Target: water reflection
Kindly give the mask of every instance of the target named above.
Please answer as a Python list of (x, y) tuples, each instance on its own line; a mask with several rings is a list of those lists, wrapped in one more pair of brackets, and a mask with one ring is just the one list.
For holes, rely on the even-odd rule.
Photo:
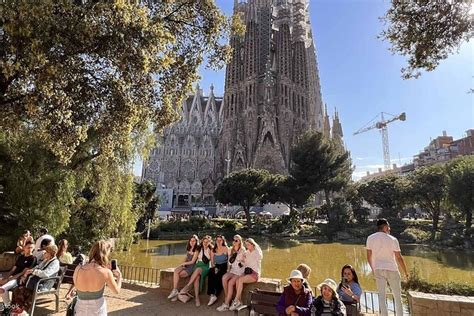
[(436, 262), (444, 265), (447, 267), (453, 267), (464, 270), (471, 271), (474, 269), (474, 252), (454, 250), (450, 249), (442, 250), (441, 251), (430, 249), (429, 247), (418, 245), (401, 245), (402, 254), (409, 256), (425, 258), (432, 260)]

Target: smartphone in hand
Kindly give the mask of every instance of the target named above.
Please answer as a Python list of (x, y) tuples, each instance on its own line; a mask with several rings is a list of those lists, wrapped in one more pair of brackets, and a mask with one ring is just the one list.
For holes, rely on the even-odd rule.
[(111, 270), (117, 270), (117, 261), (116, 259), (112, 259), (111, 262)]

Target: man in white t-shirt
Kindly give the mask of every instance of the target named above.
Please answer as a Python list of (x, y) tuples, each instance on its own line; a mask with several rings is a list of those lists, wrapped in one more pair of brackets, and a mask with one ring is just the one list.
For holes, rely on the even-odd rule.
[(386, 286), (388, 282), (395, 300), (395, 316), (403, 316), (403, 308), (401, 298), (401, 279), (398, 265), (408, 280), (408, 275), (405, 263), (400, 249), (398, 240), (394, 237), (390, 235), (390, 227), (388, 221), (382, 218), (377, 221), (378, 232), (371, 235), (367, 238), (366, 248), (367, 250), (367, 259), (371, 268), (374, 273), (379, 296), (379, 303), (382, 316), (387, 316), (388, 312), (386, 302)]

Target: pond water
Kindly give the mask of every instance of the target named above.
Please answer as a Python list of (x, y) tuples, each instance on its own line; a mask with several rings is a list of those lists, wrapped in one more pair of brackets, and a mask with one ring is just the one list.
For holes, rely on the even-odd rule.
[[(312, 273), (309, 279), (311, 285), (315, 286), (327, 277), (340, 281), (340, 270), (343, 265), (350, 264), (354, 266), (359, 277), (360, 283), (365, 290), (375, 290), (376, 286), (366, 259), (366, 251), (363, 245), (332, 243), (301, 242), (289, 240), (257, 239), (264, 253), (262, 264), (262, 276), (267, 277), (285, 279), (294, 268), (300, 263), (307, 263), (312, 269)], [(413, 245), (400, 245), (409, 270), (416, 266), (422, 278), (429, 281), (443, 283), (449, 281), (474, 284), (474, 252), (455, 250), (433, 250), (425, 246)], [(148, 240), (141, 240), (138, 244), (134, 244), (128, 252), (116, 252), (111, 255), (119, 260), (118, 264), (162, 269), (176, 266), (184, 260), (186, 241)]]

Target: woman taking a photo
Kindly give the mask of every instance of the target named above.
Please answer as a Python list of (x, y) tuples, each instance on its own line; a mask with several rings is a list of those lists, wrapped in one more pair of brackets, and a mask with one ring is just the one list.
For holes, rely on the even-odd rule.
[(304, 278), (302, 273), (298, 270), (293, 270), (287, 280), (291, 284), (284, 287), (284, 290), (276, 307), (279, 315), (286, 315), (295, 316), (310, 315), (310, 309), (312, 302), (312, 296), (310, 291), (304, 287), (305, 278)]
[(179, 293), (179, 295), (185, 295), (190, 296), (188, 292), (191, 285), (194, 284), (195, 300), (196, 307), (200, 306), (199, 294), (203, 287), (205, 279), (209, 271), (211, 261), (214, 260), (214, 254), (212, 251), (212, 238), (207, 235), (201, 240), (201, 244), (198, 248), (198, 252), (194, 254), (197, 258), (196, 265), (194, 270), (189, 281), (183, 289)]
[(224, 303), (216, 309), (219, 311), (225, 311), (229, 310), (229, 305), (232, 299), (233, 291), (236, 284), (237, 279), (244, 274), (244, 267), (242, 263), (244, 259), (245, 248), (243, 246), (242, 236), (236, 234), (233, 238), (233, 242), (232, 247), (229, 251), (228, 258), (228, 263), (229, 267), (228, 272), (222, 278), (222, 282), (224, 293)]
[(350, 265), (345, 265), (341, 271), (341, 275), (342, 281), (337, 288), (337, 292), (341, 300), (346, 303), (353, 303), (360, 302), (360, 297), (362, 293), (362, 290), (359, 284), (357, 275), (355, 269)]
[(226, 274), (228, 267), (228, 256), (229, 250), (224, 236), (220, 235), (216, 235), (216, 242), (213, 251), (214, 255), (211, 261), (211, 268), (209, 271), (208, 283), (208, 287), (207, 294), (210, 295), (208, 306), (210, 306), (216, 302), (219, 295), (223, 288), (222, 283), (222, 278), (224, 274)]
[(185, 278), (189, 276), (193, 273), (195, 264), (197, 257), (198, 252), (197, 252), (199, 245), (199, 240), (197, 235), (192, 235), (187, 244), (186, 249), (186, 257), (183, 263), (174, 270), (173, 275), (173, 289), (167, 298), (173, 300), (171, 301), (176, 301), (179, 293), (178, 288), (179, 278)]
[(244, 274), (237, 279), (236, 284), (236, 295), (233, 303), (229, 310), (233, 311), (236, 310), (243, 305), (241, 299), (244, 284), (249, 283), (253, 283), (257, 282), (261, 273), (261, 263), (263, 256), (262, 251), (260, 247), (252, 238), (248, 238), (245, 242), (246, 247), (247, 251), (244, 255)]
[(89, 262), (82, 266), (77, 266), (74, 273), (73, 278), (76, 289), (77, 297), (77, 302), (75, 306), (75, 316), (107, 316), (107, 310), (106, 302), (104, 298), (104, 290), (106, 285), (110, 288), (113, 293), (118, 294), (121, 288), (121, 282), (122, 276), (120, 271), (117, 266), (114, 270), (108, 269), (111, 244), (105, 241), (97, 241), (92, 247), (89, 254)]

